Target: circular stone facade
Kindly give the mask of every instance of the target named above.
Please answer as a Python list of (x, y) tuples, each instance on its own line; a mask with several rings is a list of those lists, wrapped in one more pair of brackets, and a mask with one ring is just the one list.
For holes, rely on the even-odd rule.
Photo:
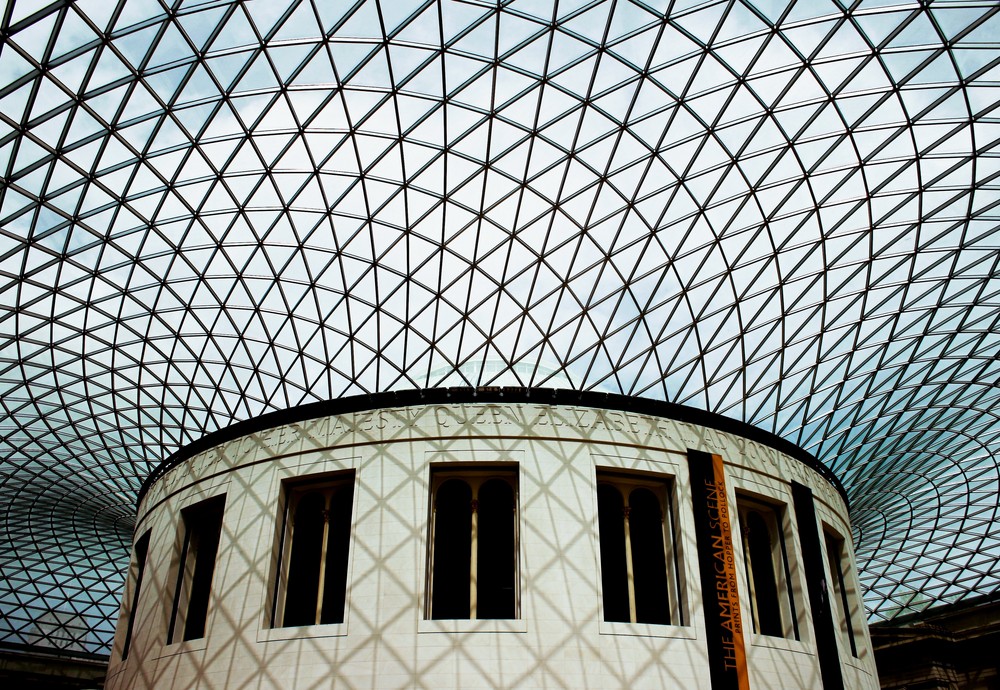
[(847, 508), (837, 481), (808, 455), (775, 437), (719, 417), (685, 408), (619, 397), (520, 390), (467, 390), (372, 396), (282, 412), (214, 434), (166, 462), (147, 483), (140, 500), (134, 553), (107, 680), (107, 688), (550, 687), (595, 688), (805, 688), (842, 683), (845, 688), (878, 687), (853, 559)]

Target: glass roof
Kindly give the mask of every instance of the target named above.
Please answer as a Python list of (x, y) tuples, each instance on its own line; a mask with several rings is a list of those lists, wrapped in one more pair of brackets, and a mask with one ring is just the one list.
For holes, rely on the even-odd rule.
[(687, 404), (758, 425), (810, 450), (838, 474), (849, 491), (866, 606), (873, 622), (1000, 588), (998, 494), (1000, 363), (1000, 9), (995, 2), (864, 0), (520, 0), (196, 1), (164, 0), (25, 2), (4, 3), (0, 70), (0, 645), (39, 645), (106, 655), (127, 565), (136, 492), (149, 470), (178, 447), (224, 426), (271, 410), (358, 393), (451, 385), (515, 384), (611, 391)]

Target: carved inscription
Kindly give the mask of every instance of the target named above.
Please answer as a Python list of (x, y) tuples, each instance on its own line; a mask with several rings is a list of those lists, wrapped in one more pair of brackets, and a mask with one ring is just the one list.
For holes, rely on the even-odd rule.
[(305, 437), (308, 444), (329, 445), (352, 433), (362, 436), (385, 439), (404, 429), (440, 430), (459, 434), (484, 428), (521, 427), (520, 433), (543, 433), (547, 430), (566, 428), (586, 434), (595, 432), (624, 433), (643, 438), (651, 436), (696, 442), (698, 437), (692, 425), (621, 411), (576, 407), (553, 407), (542, 405), (485, 404), (481, 405), (437, 405), (424, 408), (393, 408), (324, 418), (285, 426), (263, 432), (258, 438), (247, 437), (242, 440), (241, 452), (249, 452), (256, 446), (278, 453), (285, 445)]
[(240, 438), (214, 451), (199, 455), (171, 471), (160, 483), (169, 491), (202, 478), (208, 466), (222, 460), (229, 467), (287, 454), (351, 443), (375, 442), (408, 437), (507, 435), (567, 436), (584, 440), (610, 436), (625, 443), (648, 444), (679, 450), (690, 448), (707, 450), (735, 462), (787, 480), (793, 479), (809, 486), (832, 505), (843, 506), (839, 496), (831, 485), (798, 461), (760, 443), (709, 428), (678, 421), (617, 410), (605, 410), (588, 407), (484, 403), (392, 408), (325, 417), (289, 424)]

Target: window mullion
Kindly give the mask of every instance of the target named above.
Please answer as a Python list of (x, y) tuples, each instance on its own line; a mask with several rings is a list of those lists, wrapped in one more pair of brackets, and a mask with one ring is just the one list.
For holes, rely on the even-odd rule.
[(323, 524), (322, 538), (319, 567), (318, 572), (318, 584), (316, 602), (315, 618), (314, 623), (319, 624), (321, 620), (325, 585), (325, 574), (327, 563), (328, 539), (329, 539), (330, 503), (333, 491), (330, 491), (324, 494), (324, 509), (322, 514)]
[(437, 501), (437, 492), (438, 486), (433, 486), (430, 525), (430, 532), (428, 540), (428, 560), (427, 594), (426, 613), (427, 618), (433, 618), (434, 574), (439, 555), (433, 547), (436, 542), (438, 512)]
[(478, 485), (473, 485), (473, 498), (471, 504), (471, 536), (470, 581), (470, 620), (476, 620), (477, 616), (477, 596), (478, 564), (478, 510), (479, 506), (478, 495)]
[(630, 523), (629, 519), (631, 510), (629, 505), (623, 506), (623, 518), (625, 538), (625, 546), (627, 577), (630, 622), (635, 623), (637, 618), (634, 575)]
[(514, 608), (514, 617), (519, 619), (520, 615), (520, 551), (519, 539), (520, 539), (518, 520), (518, 495), (516, 489), (514, 492), (514, 504), (512, 512), (514, 523), (513, 533), (514, 535), (514, 571), (515, 575), (514, 582), (515, 599)]
[(289, 500), (285, 510), (285, 524), (280, 553), (281, 557), (279, 575), (279, 581), (280, 585), (277, 589), (275, 600), (274, 619), (274, 627), (280, 627), (284, 626), (285, 609), (291, 562), (291, 553), (295, 529), (295, 511), (297, 507), (299, 496)]

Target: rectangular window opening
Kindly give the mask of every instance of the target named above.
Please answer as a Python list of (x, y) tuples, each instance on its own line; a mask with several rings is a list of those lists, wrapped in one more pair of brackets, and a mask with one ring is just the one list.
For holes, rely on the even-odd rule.
[(667, 478), (603, 471), (597, 471), (598, 513), (604, 618), (606, 622), (683, 625), (685, 617), (681, 584), (680, 558), (673, 503), (673, 483)]
[(855, 620), (859, 612), (854, 604), (857, 600), (856, 594), (849, 585), (846, 571), (849, 564), (844, 540), (824, 527), (824, 536), (832, 587), (831, 596), (831, 602), (842, 638), (849, 648), (853, 657), (859, 658), (856, 633), (857, 627)]
[(480, 468), (445, 467), (432, 469), (429, 531), (427, 619), (519, 619), (519, 581), (518, 470), (516, 466), (505, 465)]
[(184, 535), (170, 627), (168, 633), (168, 643), (199, 639), (205, 636), (208, 609), (222, 526), (222, 520), (225, 503), (225, 495), (220, 495), (200, 502), (181, 510)]
[(737, 504), (744, 557), (745, 573), (754, 632), (758, 634), (798, 640), (800, 636), (796, 612), (794, 591), (788, 557), (785, 522), (786, 512), (784, 506), (754, 499), (744, 496), (737, 496)]
[(132, 598), (128, 613), (126, 631), (120, 660), (125, 661), (128, 657), (132, 638), (146, 563), (151, 532), (148, 530), (135, 542), (132, 572)]
[(272, 609), (272, 627), (281, 628), (344, 623), (345, 616), (355, 479), (354, 471), (286, 483), (283, 522), (279, 552), (280, 573), (276, 587)]

